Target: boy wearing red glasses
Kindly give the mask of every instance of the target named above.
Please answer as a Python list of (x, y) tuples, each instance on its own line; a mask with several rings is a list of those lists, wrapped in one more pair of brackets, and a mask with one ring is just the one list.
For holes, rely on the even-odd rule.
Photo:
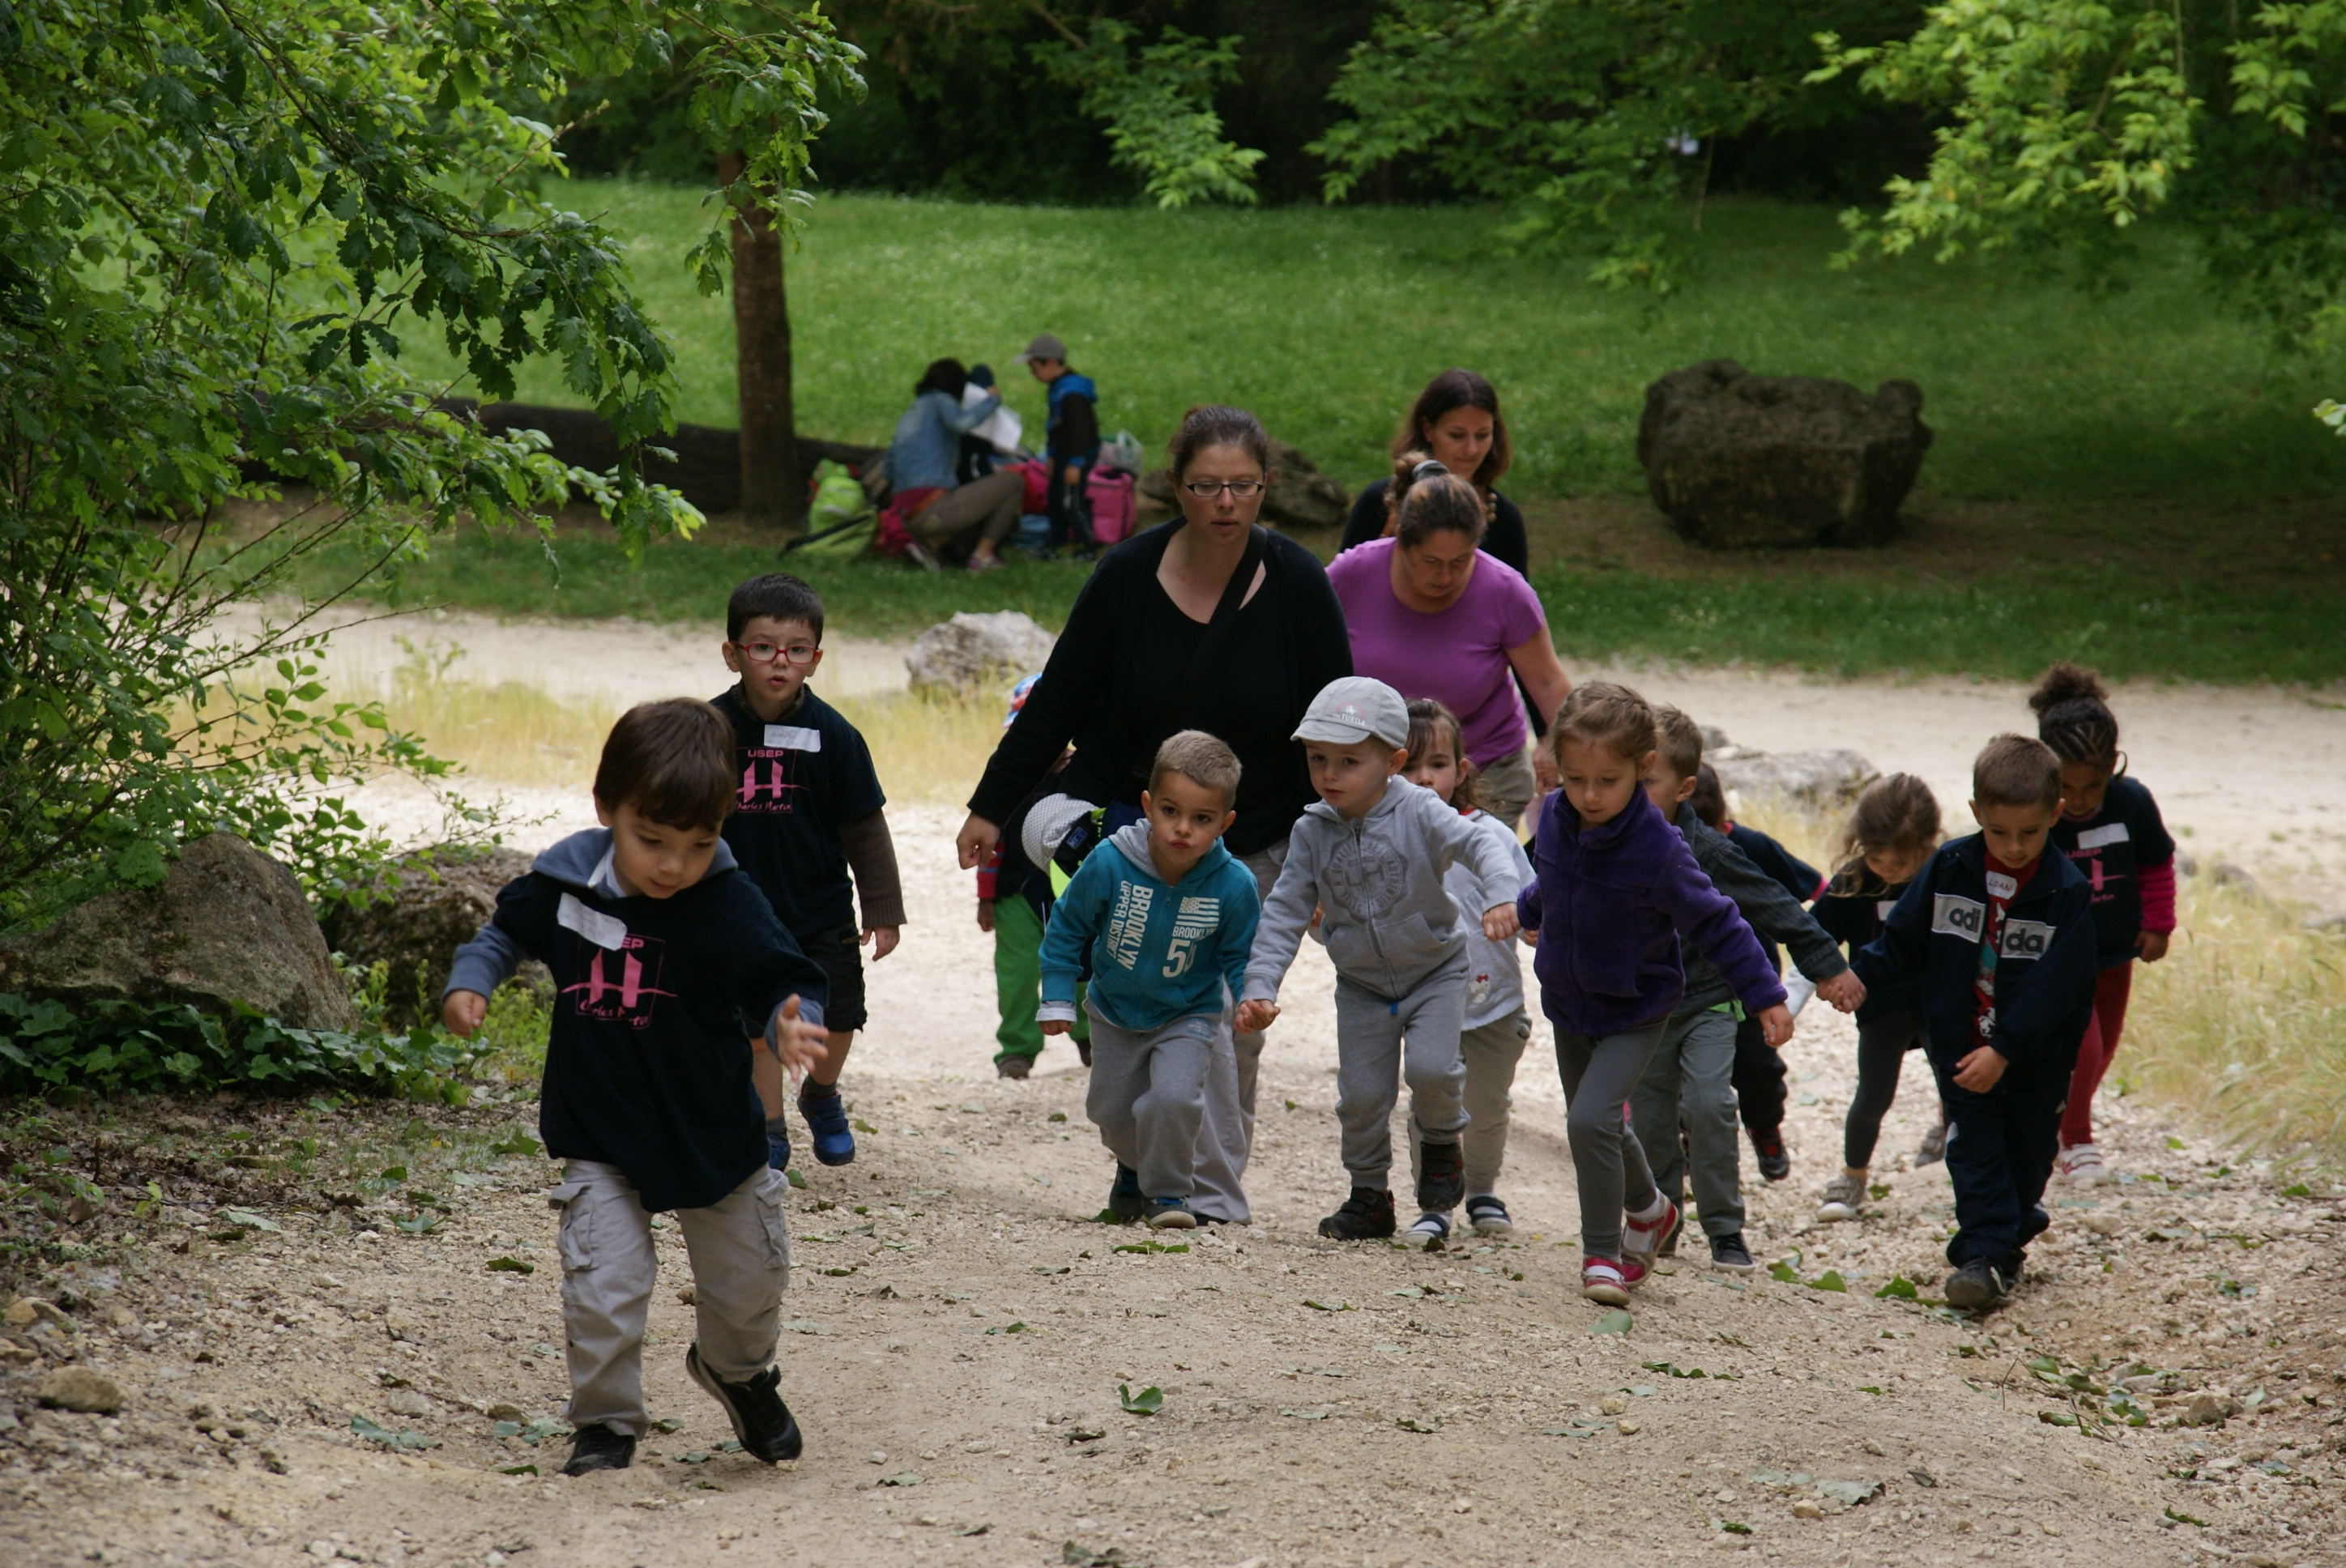
[[(869, 942), (875, 962), (895, 950), (904, 917), (900, 879), (871, 751), (857, 729), (806, 686), (821, 661), (824, 609), (809, 584), (785, 573), (745, 580), (729, 596), (723, 658), (740, 682), (713, 701), (734, 728), (740, 783), (735, 810), (724, 821), (723, 840), (804, 952), (823, 969), (830, 982), (826, 1060), (807, 1073), (799, 1098), (819, 1162), (834, 1167), (852, 1162), (856, 1146), (837, 1084), (855, 1033), (867, 1022), (861, 946)], [(783, 1074), (780, 1063), (761, 1054), (755, 1080), (767, 1111), (770, 1164), (783, 1169), (790, 1158)]]

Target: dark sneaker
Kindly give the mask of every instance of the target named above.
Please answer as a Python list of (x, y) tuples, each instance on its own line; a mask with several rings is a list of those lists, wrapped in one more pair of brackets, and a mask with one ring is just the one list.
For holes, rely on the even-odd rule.
[(637, 1441), (634, 1437), (622, 1434), (599, 1422), (578, 1427), (575, 1432), (572, 1451), (559, 1473), (574, 1477), (597, 1471), (625, 1470), (630, 1466)]
[(811, 1131), (815, 1156), (825, 1166), (842, 1166), (852, 1162), (856, 1150), (852, 1133), (841, 1094), (834, 1084), (818, 1095), (808, 1092), (815, 1088), (811, 1080), (800, 1095), (800, 1109)]
[(1423, 1212), (1446, 1214), (1459, 1206), (1464, 1197), (1463, 1146), (1456, 1142), (1437, 1143), (1423, 1142), (1416, 1196), (1419, 1208)]
[(1943, 1159), (1948, 1130), (1947, 1124), (1942, 1120), (1923, 1140), (1912, 1163), (1917, 1168), (1937, 1163)]
[(1512, 1235), (1513, 1226), (1511, 1217), (1503, 1201), (1494, 1196), (1486, 1194), (1471, 1196), (1465, 1202), (1465, 1217), (1472, 1228), (1479, 1235), (1494, 1237), (1504, 1237)]
[(1333, 1214), (1321, 1219), (1317, 1229), (1322, 1237), (1343, 1241), (1392, 1237), (1396, 1230), (1395, 1210), (1389, 1189), (1355, 1187), (1344, 1204)]
[(1032, 1059), (1022, 1055), (1007, 1055), (996, 1060), (997, 1075), (1005, 1079), (1023, 1080), (1030, 1076), (1033, 1064)]
[(781, 1120), (768, 1123), (769, 1164), (771, 1169), (788, 1170), (792, 1152), (786, 1125)]
[(1087, 1069), (1093, 1065), (1092, 1046), (1087, 1037), (1075, 1041), (1081, 1064)]
[(1756, 1271), (1756, 1265), (1739, 1231), (1712, 1237), (1709, 1242), (1710, 1266), (1714, 1269), (1739, 1275), (1748, 1275)]
[(1128, 1224), (1142, 1218), (1148, 1213), (1149, 1202), (1141, 1190), (1137, 1172), (1119, 1163), (1107, 1200), (1107, 1211), (1117, 1224)]
[(699, 1359), (697, 1342), (687, 1349), (687, 1372), (724, 1408), (743, 1451), (769, 1464), (797, 1460), (802, 1451), (802, 1434), (784, 1402), (778, 1397), (779, 1368), (771, 1367), (744, 1382), (726, 1382), (709, 1370)]
[(1198, 1226), (1198, 1220), (1185, 1200), (1178, 1197), (1163, 1197), (1151, 1200), (1144, 1221), (1150, 1229), (1195, 1229)]
[(1755, 1134), (1753, 1141), (1759, 1169), (1765, 1179), (1773, 1184), (1788, 1178), (1791, 1167), (1789, 1155), (1779, 1131), (1763, 1138)]
[(2002, 1304), (2009, 1292), (2009, 1281), (2003, 1272), (1984, 1259), (1973, 1259), (1949, 1275), (1944, 1282), (1943, 1294), (1948, 1306), (1965, 1310), (1984, 1310)]

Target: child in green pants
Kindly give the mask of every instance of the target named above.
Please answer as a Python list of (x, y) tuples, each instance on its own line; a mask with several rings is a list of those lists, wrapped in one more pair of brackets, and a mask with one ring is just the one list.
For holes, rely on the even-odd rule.
[[(1027, 1078), (1046, 1043), (1035, 1016), (1039, 998), (1040, 972), (1039, 951), (1044, 929), (1043, 916), (1028, 895), (1029, 879), (1048, 897), (1048, 880), (1020, 855), (1015, 858), (1005, 879), (1005, 840), (978, 871), (978, 928), (994, 935), (998, 1019), (994, 1064), (1001, 1077)], [(1039, 676), (1028, 675), (1013, 687), (1004, 727), (1010, 727)], [(1071, 1034), (1086, 1066), (1089, 1063), (1089, 1023), (1079, 1005), (1077, 1022)]]

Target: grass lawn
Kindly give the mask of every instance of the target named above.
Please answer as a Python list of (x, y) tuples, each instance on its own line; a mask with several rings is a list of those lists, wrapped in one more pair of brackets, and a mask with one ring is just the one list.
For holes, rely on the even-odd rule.
[[(1692, 291), (1660, 309), (1581, 284), (1573, 263), (1478, 255), (1487, 218), (1474, 209), (1056, 210), (848, 195), (822, 199), (790, 266), (801, 430), (832, 438), (883, 442), (925, 361), (944, 352), (994, 362), (1032, 430), (1041, 423), (1041, 390), (1007, 361), (1035, 330), (1059, 331), (1103, 388), (1103, 420), (1158, 446), (1188, 404), (1210, 398), (1240, 402), (1348, 484), (1373, 476), (1395, 417), (1428, 374), (1453, 362), (1482, 369), (1502, 388), (1519, 454), (1504, 487), (1526, 507), (1541, 590), (1560, 648), (1579, 661), (1617, 655), (1812, 667), (2028, 676), (2055, 657), (2086, 657), (2118, 676), (2327, 681), (2346, 677), (2346, 448), (2308, 410), (2346, 383), (2346, 365), (2283, 359), (2198, 292), (2188, 257), (2155, 231), (2132, 290), (2103, 300), (2021, 272), (1915, 262), (1831, 271), (1839, 232), (1829, 212), (1763, 202), (1713, 202), (1705, 224), (1706, 273)], [(1917, 380), (1936, 436), (1900, 541), (1875, 550), (1710, 554), (1684, 545), (1646, 502), (1631, 451), (1646, 382), (1668, 369), (1722, 355), (1763, 372)], [(552, 565), (534, 539), (453, 537), (407, 574), (407, 597), (511, 614), (714, 621), (731, 583), (775, 566), (774, 543), (720, 518), (695, 543), (661, 545), (631, 568), (596, 525), (565, 523)], [(680, 259), (702, 219), (695, 192), (625, 181), (581, 181), (567, 195), (631, 235), (638, 286), (681, 350), (681, 418), (732, 424), (734, 376), (729, 303), (694, 294)], [(931, 577), (875, 561), (809, 567), (842, 631), (906, 635), (958, 609), (1020, 608), (1056, 626), (1084, 578), (1078, 565), (1026, 564), (987, 578)], [(524, 378), (524, 399), (566, 401), (549, 364)], [(428, 370), (437, 350), (418, 332), (409, 355)]]
[[(1430, 373), (1454, 363), (1480, 369), (1500, 388), (1518, 444), (1511, 493), (1561, 495), (1641, 491), (1631, 449), (1646, 383), (1700, 359), (1733, 357), (1757, 372), (1917, 381), (1937, 440), (1922, 473), (1924, 491), (1960, 499), (2093, 499), (2120, 494), (2216, 500), (2346, 494), (2346, 448), (2307, 412), (2346, 382), (2341, 367), (2275, 358), (2257, 333), (2204, 299), (2183, 250), (2155, 232), (2133, 290), (2102, 301), (2011, 270), (1912, 262), (1830, 271), (1840, 232), (1829, 209), (1715, 200), (1704, 219), (1705, 277), (1685, 296), (1650, 313), (1640, 297), (1589, 288), (1571, 260), (1505, 260), (1477, 254), (1490, 219), (1477, 209), (1053, 209), (842, 194), (820, 200), (789, 270), (800, 428), (831, 439), (884, 442), (925, 361), (944, 353), (994, 364), (1030, 429), (1040, 430), (1042, 392), (1008, 360), (1035, 331), (1057, 331), (1102, 388), (1102, 420), (1158, 447), (1190, 403), (1234, 401), (1348, 484), (1375, 476), (1395, 420)], [(555, 196), (631, 236), (636, 284), (680, 351), (680, 418), (729, 428), (737, 422), (729, 303), (695, 293), (681, 258), (707, 219), (696, 190), (627, 181), (577, 181)], [(549, 361), (523, 379), (525, 401), (573, 403)], [(413, 331), (406, 353), (418, 369), (453, 374), (432, 333)]]

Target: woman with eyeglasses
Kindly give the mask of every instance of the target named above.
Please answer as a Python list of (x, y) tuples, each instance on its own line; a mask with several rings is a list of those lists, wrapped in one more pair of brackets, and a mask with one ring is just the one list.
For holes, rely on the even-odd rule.
[[(1065, 771), (1065, 792), (1108, 809), (1107, 830), (1137, 819), (1139, 797), (1159, 744), (1175, 732), (1195, 728), (1230, 745), (1243, 766), (1226, 846), (1248, 863), (1267, 896), (1297, 816), (1315, 798), (1294, 732), (1314, 694), (1353, 669), (1343, 615), (1318, 558), (1298, 543), (1255, 524), (1270, 473), (1266, 433), (1250, 412), (1210, 404), (1188, 410), (1168, 451), (1180, 516), (1108, 550), (1078, 596), (1040, 679), (991, 759), (957, 840), (961, 866), (974, 869), (991, 852), (1012, 812), (1072, 741), (1076, 754)], [(1200, 1217), (1244, 1222), (1249, 1216), (1240, 1181), (1250, 1145), (1260, 1034), (1239, 1036), (1211, 1071), (1194, 1208)]]
[(1539, 600), (1521, 574), (1479, 548), (1487, 526), (1483, 495), (1440, 460), (1413, 452), (1398, 458), (1389, 489), (1395, 518), (1394, 532), (1341, 553), (1328, 568), (1329, 579), (1344, 610), (1355, 669), (1389, 684), (1407, 697), (1437, 699), (1460, 717), (1464, 751), (1478, 771), (1478, 803), (1512, 830), (1540, 787), (1515, 687), (1519, 680), (1534, 711), (1553, 716), (1572, 687), (1556, 655)]

